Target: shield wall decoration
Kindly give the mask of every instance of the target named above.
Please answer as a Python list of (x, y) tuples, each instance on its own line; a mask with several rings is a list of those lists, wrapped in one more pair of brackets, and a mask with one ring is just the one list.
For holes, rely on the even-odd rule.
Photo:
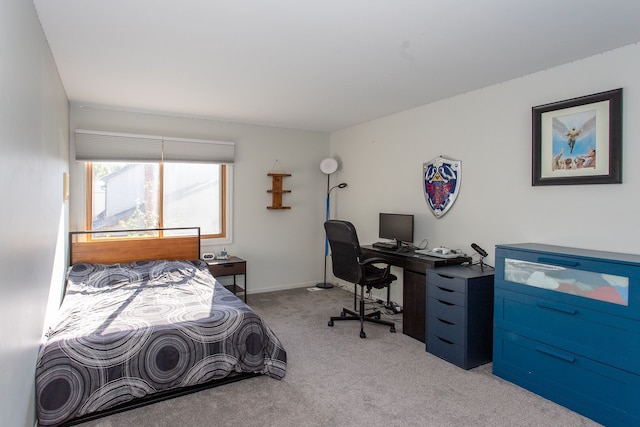
[(438, 218), (442, 217), (451, 207), (458, 196), (461, 182), (461, 161), (448, 159), (440, 156), (423, 164), (423, 188), (426, 201), (433, 214)]

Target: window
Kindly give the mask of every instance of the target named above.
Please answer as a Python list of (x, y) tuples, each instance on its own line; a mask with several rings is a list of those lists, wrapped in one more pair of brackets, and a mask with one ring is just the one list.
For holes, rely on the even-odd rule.
[(145, 134), (134, 134), (92, 130), (75, 129), (75, 160), (87, 164), (87, 179), (86, 228), (90, 230), (105, 230), (171, 227), (200, 227), (202, 237), (230, 241), (231, 237), (231, 173), (235, 158), (235, 142), (182, 138)]
[(87, 210), (86, 214), (87, 228), (91, 230), (133, 229), (167, 227), (185, 227), (200, 226), (202, 238), (226, 238), (227, 196), (226, 192), (227, 166), (223, 164), (195, 163), (142, 163), (120, 162), (87, 162)]

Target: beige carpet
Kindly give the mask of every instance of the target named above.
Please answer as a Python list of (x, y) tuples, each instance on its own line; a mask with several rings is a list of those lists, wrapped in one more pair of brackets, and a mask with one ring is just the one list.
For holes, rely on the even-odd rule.
[(178, 398), (85, 423), (85, 427), (144, 426), (342, 426), (365, 425), (400, 426), (598, 426), (588, 419), (492, 375), (490, 364), (466, 371), (425, 352), (424, 344), (401, 333), (402, 325), (397, 323), (398, 333), (390, 333), (387, 326), (365, 324), (367, 339), (359, 339), (359, 326), (357, 322), (337, 322), (333, 328), (327, 326), (328, 317), (338, 314), (343, 306), (351, 307), (353, 299), (350, 293), (338, 288), (312, 291), (304, 289), (249, 295), (249, 304), (263, 317), (283, 343), (288, 353), (288, 372), (282, 382), (266, 377), (258, 377)]

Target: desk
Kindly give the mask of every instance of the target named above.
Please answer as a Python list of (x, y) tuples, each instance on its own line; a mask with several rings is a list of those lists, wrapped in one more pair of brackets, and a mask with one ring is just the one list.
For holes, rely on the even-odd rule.
[(392, 265), (403, 269), (403, 333), (425, 343), (426, 325), (426, 276), (427, 270), (448, 265), (458, 265), (471, 260), (467, 257), (462, 257), (445, 259), (408, 252), (391, 251), (370, 246), (362, 246), (363, 255), (367, 258), (378, 257), (383, 259)]

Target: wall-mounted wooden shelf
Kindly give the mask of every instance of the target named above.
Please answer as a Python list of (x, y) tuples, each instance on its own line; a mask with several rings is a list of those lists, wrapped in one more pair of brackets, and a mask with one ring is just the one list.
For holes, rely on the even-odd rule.
[(272, 189), (266, 191), (272, 194), (272, 205), (267, 207), (267, 209), (291, 209), (291, 206), (282, 206), (282, 197), (283, 193), (290, 193), (292, 190), (283, 190), (283, 178), (291, 176), (291, 174), (277, 173), (269, 173), (268, 176), (272, 177)]

